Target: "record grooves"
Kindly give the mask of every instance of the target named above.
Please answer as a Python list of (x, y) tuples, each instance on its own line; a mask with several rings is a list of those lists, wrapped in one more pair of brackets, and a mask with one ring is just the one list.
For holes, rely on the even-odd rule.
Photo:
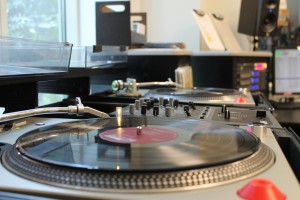
[(214, 186), (221, 185), (250, 177), (260, 173), (273, 165), (275, 157), (272, 151), (267, 146), (262, 145), (258, 152), (243, 160), (219, 166), (207, 168), (181, 171), (169, 172), (114, 172), (94, 170), (87, 170), (56, 166), (34, 161), (27, 158), (19, 154), (15, 148), (4, 152), (3, 163), (8, 170), (22, 177), (38, 182), (46, 184), (68, 188), (72, 188), (76, 187), (85, 190), (103, 190), (107, 191), (111, 190), (123, 192), (130, 191), (141, 192), (146, 190), (161, 191), (177, 190), (184, 188), (189, 189), (204, 188)]
[[(57, 165), (88, 169), (116, 170), (120, 171), (140, 171), (149, 170), (154, 171), (187, 169), (212, 166), (236, 161), (251, 155), (256, 152), (260, 145), (260, 141), (256, 137), (241, 129), (214, 123), (189, 119), (182, 120), (178, 119), (149, 117), (123, 117), (120, 122), (115, 118), (99, 120), (83, 120), (74, 122), (57, 124), (53, 126), (46, 127), (29, 132), (23, 135), (17, 140), (16, 145), (20, 153), (30, 158)], [(135, 140), (127, 145), (123, 145), (118, 142), (101, 142), (98, 136), (109, 131), (117, 131), (113, 134), (121, 139), (127, 138), (134, 139), (132, 135), (128, 136), (127, 129), (136, 129), (136, 127), (143, 127), (143, 129), (153, 129), (137, 137), (142, 139)], [(141, 144), (137, 141), (150, 136), (158, 141), (156, 142), (152, 141), (145, 144)], [(160, 137), (162, 130), (167, 139)]]

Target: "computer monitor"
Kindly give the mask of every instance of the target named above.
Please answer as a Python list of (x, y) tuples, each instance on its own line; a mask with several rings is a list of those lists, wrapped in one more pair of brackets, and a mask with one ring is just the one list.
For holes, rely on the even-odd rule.
[(274, 66), (273, 87), (273, 93), (276, 94), (300, 94), (300, 52), (296, 49), (276, 49), (275, 52)]

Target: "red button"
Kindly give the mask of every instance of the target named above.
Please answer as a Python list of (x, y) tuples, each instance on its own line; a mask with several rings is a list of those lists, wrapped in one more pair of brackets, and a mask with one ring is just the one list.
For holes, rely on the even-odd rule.
[(237, 97), (234, 101), (238, 103), (246, 103), (247, 101), (248, 100), (244, 97)]
[(262, 179), (255, 179), (253, 180), (252, 180), (237, 192), (237, 193), (242, 199), (249, 200), (285, 200), (286, 198), (286, 196), (270, 181)]

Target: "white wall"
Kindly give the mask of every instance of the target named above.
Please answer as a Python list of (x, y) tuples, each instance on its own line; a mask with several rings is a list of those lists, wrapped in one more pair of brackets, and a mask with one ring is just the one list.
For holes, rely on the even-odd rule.
[[(190, 0), (186, 1), (182, 0), (131, 0), (131, 3), (135, 3), (134, 4), (138, 1), (139, 5), (131, 10), (134, 12), (138, 12), (139, 11), (147, 13), (147, 36), (148, 42), (181, 42), (185, 43), (187, 49), (194, 51), (198, 51), (200, 47), (200, 40), (199, 35), (200, 33), (194, 20), (192, 14), (192, 9), (198, 9), (200, 5), (200, 0)], [(133, 10), (135, 9), (141, 9), (139, 10)]]
[(141, 10), (142, 4), (142, 0), (130, 0), (131, 8), (131, 12), (140, 12)]
[[(207, 12), (212, 12), (222, 14), (227, 21), (239, 42), (243, 50), (251, 50), (251, 46), (249, 42), (249, 36), (244, 35), (237, 32), (241, 0), (160, 0), (131, 0), (131, 12), (147, 12), (147, 37), (149, 42), (184, 42), (188, 50), (196, 51), (200, 51), (200, 32), (193, 18), (192, 13), (193, 9), (200, 9)], [(67, 16), (67, 34), (68, 42), (72, 43), (76, 46), (89, 46), (95, 44), (95, 2), (100, 1), (101, 0), (66, 0), (68, 9)]]

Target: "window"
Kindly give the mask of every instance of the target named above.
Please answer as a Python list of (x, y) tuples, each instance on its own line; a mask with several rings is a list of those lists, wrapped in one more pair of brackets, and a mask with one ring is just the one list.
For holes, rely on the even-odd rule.
[[(29, 39), (36, 40), (40, 40), (54, 42), (59, 42), (66, 41), (65, 20), (65, 0), (0, 0), (0, 34), (4, 36)], [(39, 93), (39, 101), (38, 105), (41, 106), (60, 101), (68, 96), (61, 94), (63, 95), (55, 94)]]
[[(65, 41), (65, 13), (65, 0), (1, 0), (1, 29), (2, 35), (6, 35), (12, 37), (23, 38), (37, 40), (43, 40), (57, 42), (61, 41)], [(2, 13), (5, 12), (6, 16)]]

